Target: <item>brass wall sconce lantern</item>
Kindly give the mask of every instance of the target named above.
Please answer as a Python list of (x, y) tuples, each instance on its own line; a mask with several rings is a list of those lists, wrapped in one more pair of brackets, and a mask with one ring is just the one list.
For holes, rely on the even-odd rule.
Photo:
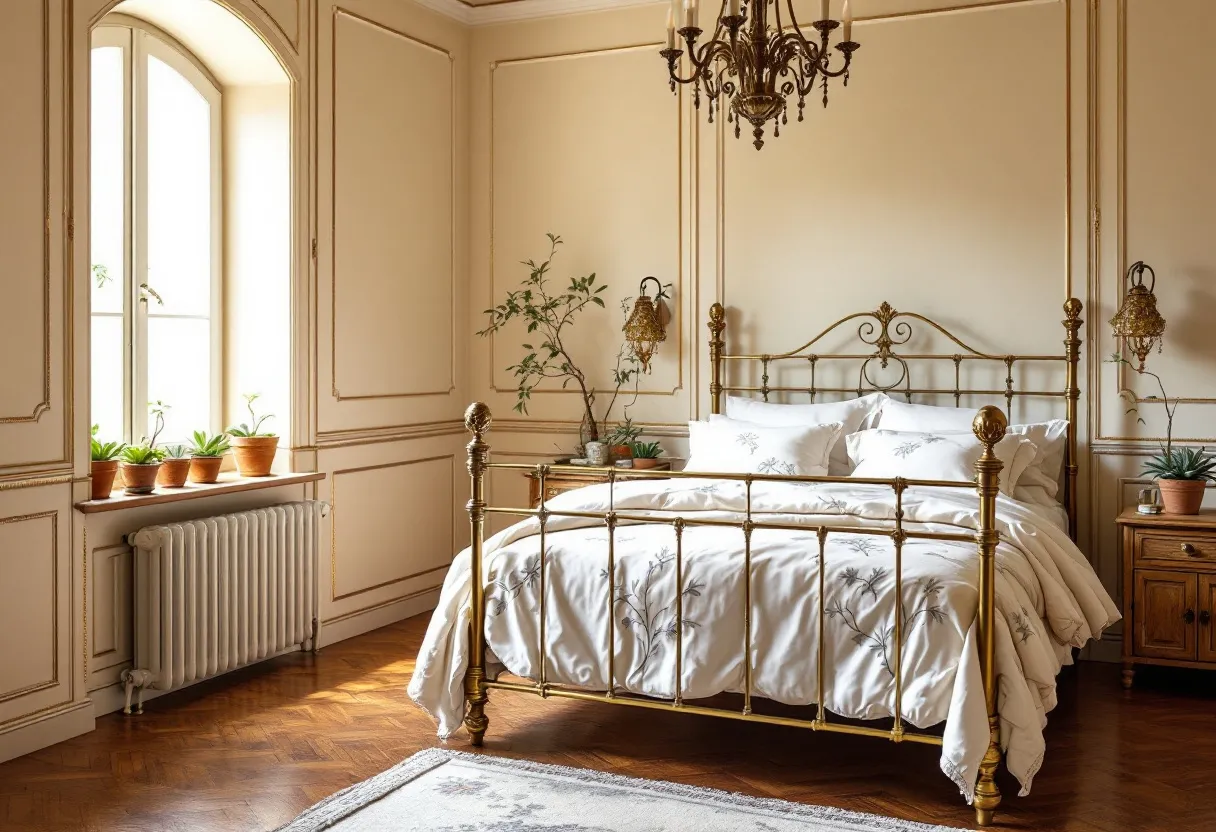
[[(1122, 340), (1136, 356), (1139, 362), (1138, 371), (1143, 371), (1146, 358), (1155, 345), (1161, 352), (1161, 341), (1165, 328), (1165, 321), (1158, 311), (1154, 293), (1155, 285), (1155, 271), (1143, 261), (1137, 261), (1129, 268), (1125, 280), (1128, 286), (1121, 308), (1110, 321), (1115, 337)], [(1151, 283), (1145, 287), (1144, 280), (1145, 271), (1150, 275)]]
[[(642, 368), (643, 372), (649, 372), (651, 360), (658, 347), (666, 338), (666, 332), (661, 321), (658, 307), (665, 295), (663, 286), (657, 278), (649, 276), (641, 281), (638, 295), (633, 308), (623, 328), (625, 336)], [(651, 281), (656, 284), (657, 292), (653, 299), (646, 295), (646, 284)]]

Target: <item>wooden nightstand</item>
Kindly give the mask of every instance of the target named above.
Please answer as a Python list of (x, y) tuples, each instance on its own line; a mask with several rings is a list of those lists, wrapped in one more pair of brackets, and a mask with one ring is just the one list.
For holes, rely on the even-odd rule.
[(1123, 687), (1131, 688), (1137, 664), (1152, 664), (1216, 670), (1216, 570), (1216, 510), (1206, 510), (1197, 515), (1141, 515), (1133, 508), (1124, 511), (1117, 521), (1123, 532), (1124, 592)]
[[(598, 470), (571, 472), (563, 471), (549, 473), (546, 478), (546, 499), (550, 499), (566, 491), (608, 481), (608, 473)], [(537, 508), (540, 503), (540, 485), (539, 478), (535, 471), (529, 471), (524, 474), (529, 480), (529, 500), (531, 508)], [(633, 474), (632, 469), (617, 469), (616, 478), (618, 482), (642, 478)], [(665, 461), (663, 468), (649, 470), (670, 470), (673, 462), (677, 463), (677, 469), (680, 461)]]

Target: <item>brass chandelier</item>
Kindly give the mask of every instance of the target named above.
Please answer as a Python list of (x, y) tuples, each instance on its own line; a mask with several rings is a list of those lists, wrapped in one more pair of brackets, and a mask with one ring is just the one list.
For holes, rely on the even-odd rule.
[[(804, 36), (794, 11), (794, 0), (722, 0), (710, 40), (697, 43), (704, 30), (698, 27), (696, 0), (683, 0), (683, 24), (677, 31), (675, 8), (668, 10), (667, 48), (661, 51), (669, 66), (669, 83), (674, 92), (677, 84), (692, 84), (694, 105), (699, 109), (703, 93), (707, 100), (711, 124), (724, 94), (729, 102), (727, 121), (735, 124), (736, 138), (741, 134), (741, 122), (746, 119), (753, 127), (754, 144), (758, 151), (764, 145), (764, 124), (774, 122), (773, 136), (780, 136), (780, 125), (788, 123), (787, 98), (797, 95), (798, 121), (804, 121), (805, 99), (821, 86), (823, 107), (827, 107), (829, 80), (840, 76), (847, 87), (852, 56), (860, 45), (850, 39), (852, 23), (848, 0), (844, 4), (841, 22), (829, 18), (829, 0), (819, 0), (819, 18), (812, 25), (819, 35), (817, 42)], [(843, 56), (839, 66), (831, 66), (830, 38), (838, 26), (842, 28), (842, 39), (834, 48)], [(690, 68), (686, 78), (679, 74), (684, 49), (677, 48), (677, 34), (687, 46)]]

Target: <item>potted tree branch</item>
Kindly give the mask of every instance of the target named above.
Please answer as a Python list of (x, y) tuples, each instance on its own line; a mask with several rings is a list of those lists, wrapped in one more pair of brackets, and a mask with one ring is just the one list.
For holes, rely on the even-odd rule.
[(278, 442), (278, 436), (271, 432), (264, 432), (260, 429), (266, 420), (273, 418), (273, 414), (264, 414), (258, 418), (253, 406), (260, 394), (243, 394), (251, 421), (227, 428), (239, 473), (244, 477), (265, 477), (270, 475)]
[[(558, 235), (547, 234), (550, 245), (549, 256), (539, 264), (532, 260), (523, 262), (530, 272), (517, 289), (509, 291), (503, 302), (485, 312), (489, 317), (489, 325), (477, 334), (484, 337), (500, 331), (512, 321), (519, 319), (535, 342), (522, 344), (525, 353), (518, 363), (507, 368), (514, 375), (517, 386), (516, 412), (526, 415), (533, 390), (546, 379), (559, 381), (563, 390), (575, 384), (581, 397), (580, 452), (586, 444), (607, 439), (611, 415), (620, 394), (632, 384), (635, 402), (642, 371), (641, 363), (625, 343), (618, 351), (614, 369), (612, 394), (600, 419), (596, 414), (596, 390), (573, 356), (566, 342), (570, 329), (589, 307), (605, 308), (603, 296), (608, 284), (597, 285), (596, 274), (572, 278), (564, 290), (554, 289), (548, 280), (552, 262), (563, 241)], [(641, 432), (626, 419), (627, 433), (611, 437), (616, 444), (625, 446)], [(621, 308), (628, 315), (627, 298)], [(622, 408), (627, 416), (631, 402)], [(629, 448), (621, 446), (625, 459)]]
[[(1160, 490), (1164, 513), (1179, 515), (1199, 514), (1208, 481), (1216, 480), (1216, 458), (1203, 447), (1197, 449), (1184, 447), (1175, 448), (1172, 443), (1172, 430), (1174, 417), (1180, 402), (1170, 400), (1158, 375), (1133, 364), (1118, 353), (1114, 353), (1107, 362), (1127, 366), (1139, 374), (1151, 376), (1158, 384), (1161, 396), (1148, 396), (1148, 400), (1161, 402), (1167, 417), (1166, 442), (1160, 448), (1160, 452), (1144, 464), (1143, 473), (1154, 477)], [(1126, 414), (1137, 413), (1137, 423), (1145, 424), (1139, 415), (1137, 398), (1132, 391), (1124, 389), (1119, 394), (1129, 405)]]
[(193, 431), (190, 453), (189, 482), (205, 484), (216, 482), (225, 456), (230, 447), (227, 435), (223, 433), (209, 436), (203, 431)]
[(126, 446), (123, 442), (100, 442), (96, 437), (100, 427), (95, 423), (91, 428), (91, 461), (90, 465), (91, 481), (91, 499), (108, 499), (112, 491), (119, 463), (119, 457)]

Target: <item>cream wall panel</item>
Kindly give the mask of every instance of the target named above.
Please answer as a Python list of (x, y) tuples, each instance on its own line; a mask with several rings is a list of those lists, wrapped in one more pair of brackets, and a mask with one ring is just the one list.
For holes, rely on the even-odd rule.
[[(1105, 259), (1101, 283), (1104, 320), (1114, 313), (1121, 298), (1124, 272), (1133, 261), (1146, 260), (1157, 271), (1159, 308), (1168, 322), (1163, 351), (1150, 355), (1146, 368), (1161, 375), (1168, 394), (1190, 400), (1178, 410), (1174, 436), (1210, 441), (1216, 434), (1211, 425), (1216, 397), (1216, 366), (1212, 360), (1210, 324), (1216, 305), (1216, 254), (1210, 245), (1212, 220), (1216, 212), (1216, 180), (1211, 149), (1216, 143), (1216, 116), (1202, 103), (1216, 88), (1216, 60), (1207, 45), (1216, 29), (1216, 5), (1198, 0), (1124, 0), (1103, 6), (1110, 71), (1102, 76), (1103, 103), (1113, 118), (1103, 124), (1114, 152), (1110, 165), (1106, 217), (1111, 218), (1113, 255)], [(1158, 394), (1154, 380), (1105, 366), (1102, 375), (1102, 405), (1099, 437), (1108, 439), (1165, 437), (1166, 422), (1161, 405), (1141, 401), (1140, 414), (1148, 424), (1140, 426), (1117, 395), (1122, 386), (1142, 396)], [(1114, 348), (1107, 327), (1103, 327), (1103, 356)], [(1169, 51), (1154, 48), (1163, 41), (1171, 44)]]
[(62, 72), (64, 8), (62, 0), (19, 0), (5, 6), (5, 24), (0, 31), (0, 71), (6, 79), (21, 79), (21, 83), (6, 83), (0, 94), (0, 105), (6, 115), (0, 127), (0, 181), (4, 181), (4, 198), (0, 202), (0, 263), (5, 299), (0, 311), (0, 348), (5, 356), (4, 382), (0, 386), (0, 474), (22, 468), (64, 466), (70, 463), (69, 425), (64, 391), (69, 370), (65, 348), (64, 236), (66, 228), (63, 194), (63, 109), (65, 89)]
[(69, 490), (67, 484), (0, 491), (0, 630), (8, 634), (0, 670), (0, 758), (4, 758), (4, 734), (10, 727), (33, 714), (70, 704), (76, 689), (72, 647), (79, 644), (72, 632), (73, 589), (75, 585), (69, 553), (70, 517), (64, 507)]
[(456, 419), (463, 396), (456, 395), (465, 350), (456, 334), (458, 306), (467, 300), (463, 288), (466, 263), (459, 241), (464, 233), (463, 139), (465, 95), (462, 65), (466, 36), (458, 26), (412, 6), (375, 0), (353, 0), (345, 4), (321, 3), (318, 73), (318, 320), (317, 435), (349, 438), (352, 434)]
[[(529, 273), (522, 260), (542, 261), (548, 252), (547, 231), (564, 237), (551, 276), (551, 291), (562, 291), (572, 277), (596, 273), (598, 285), (607, 284), (606, 309), (589, 308), (564, 340), (596, 388), (609, 388), (624, 321), (621, 300), (635, 296), (640, 279), (650, 274), (676, 287), (670, 340), (662, 348), (644, 385), (646, 394), (686, 397), (683, 381), (681, 234), (682, 136), (680, 102), (657, 78), (653, 44), (543, 58), (501, 61), (490, 66), (492, 281), (484, 306), (494, 305)], [(498, 407), (513, 405), (515, 385), (507, 366), (520, 360), (522, 342), (535, 342), (519, 324), (490, 339), (492, 387)], [(539, 416), (580, 418), (578, 391), (549, 381), (537, 390), (529, 409)], [(664, 403), (665, 411), (681, 412), (676, 403)]]
[(306, 7), (306, 0), (250, 0), (269, 17), (285, 41), (294, 49), (300, 51), (302, 19)]

